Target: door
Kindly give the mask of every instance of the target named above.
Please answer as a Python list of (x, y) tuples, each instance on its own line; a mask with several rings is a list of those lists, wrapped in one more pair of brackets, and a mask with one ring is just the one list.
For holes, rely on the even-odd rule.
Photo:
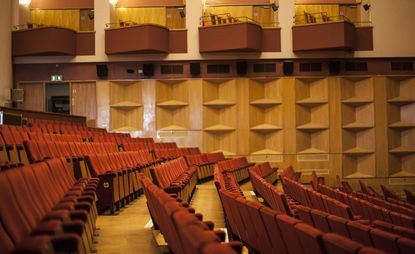
[(21, 108), (25, 110), (41, 111), (45, 111), (45, 87), (44, 83), (20, 83), (18, 88), (24, 89), (24, 97)]
[(96, 82), (72, 82), (71, 85), (71, 114), (74, 115), (83, 116), (87, 117), (87, 120), (96, 120), (97, 113), (96, 92)]

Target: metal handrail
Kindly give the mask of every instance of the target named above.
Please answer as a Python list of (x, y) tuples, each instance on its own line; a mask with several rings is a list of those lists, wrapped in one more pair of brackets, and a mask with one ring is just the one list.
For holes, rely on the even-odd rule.
[[(332, 16), (328, 16), (326, 12), (322, 12), (318, 13), (305, 13), (302, 15), (298, 15), (294, 16), (294, 22), (296, 25), (309, 24), (323, 23), (328, 22), (345, 21), (353, 23), (360, 23), (358, 22), (352, 22), (348, 17), (344, 15)], [(317, 16), (319, 15), (320, 17)]]
[(13, 29), (17, 31), (20, 30), (27, 30), (39, 28), (48, 27), (49, 25), (42, 24), (38, 23), (25, 23), (27, 24), (23, 24), (15, 25), (14, 24)]
[[(279, 23), (277, 22), (260, 23), (246, 16), (242, 16), (236, 17), (231, 16), (230, 13), (225, 13), (221, 14), (215, 14), (205, 15), (200, 18), (200, 24), (202, 27), (211, 26), (215, 26), (227, 24), (235, 24), (245, 22), (250, 22), (265, 27), (277, 27)], [(273, 24), (270, 26), (268, 25)]]
[(130, 20), (124, 21), (120, 20), (119, 22), (115, 22), (107, 23), (105, 24), (106, 28), (118, 28), (134, 26), (138, 25), (142, 22), (138, 22)]

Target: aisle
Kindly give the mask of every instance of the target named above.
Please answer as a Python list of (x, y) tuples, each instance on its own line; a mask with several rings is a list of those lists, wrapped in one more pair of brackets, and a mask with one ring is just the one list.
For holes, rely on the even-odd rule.
[(108, 215), (98, 216), (97, 225), (100, 229), (98, 239), (97, 249), (99, 254), (117, 254), (121, 253), (126, 254), (135, 254), (140, 253), (157, 254), (164, 253), (162, 248), (157, 247), (150, 228), (145, 228), (145, 225), (149, 222), (150, 218), (146, 204), (146, 199), (143, 195), (127, 207), (121, 210), (121, 212), (117, 215)]
[[(144, 253), (149, 254), (169, 253), (166, 247), (158, 247), (153, 236), (153, 231), (149, 228), (144, 227), (149, 222), (150, 218), (146, 204), (146, 200), (144, 194), (141, 197), (125, 208), (117, 215), (103, 215), (98, 217), (97, 225), (100, 229), (98, 240), (97, 249), (99, 254), (113, 254), (117, 253), (130, 254)], [(190, 206), (194, 208), (197, 213), (203, 214), (203, 219), (214, 222), (216, 230), (225, 227), (223, 212), (218, 194), (212, 180), (205, 183), (198, 184), (194, 193)], [(253, 188), (249, 182), (240, 186), (247, 198), (251, 199), (250, 192)]]

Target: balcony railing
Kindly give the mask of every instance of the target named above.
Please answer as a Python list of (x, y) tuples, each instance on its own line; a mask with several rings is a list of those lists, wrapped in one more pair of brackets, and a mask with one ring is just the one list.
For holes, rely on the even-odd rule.
[(264, 28), (274, 28), (278, 27), (279, 23), (277, 22), (266, 22), (260, 23), (255, 20), (250, 18), (246, 16), (242, 16), (234, 17), (229, 13), (224, 13), (222, 14), (214, 14), (203, 16), (200, 19), (200, 26), (205, 27), (210, 26), (214, 26), (230, 24), (246, 23), (248, 22), (256, 24)]

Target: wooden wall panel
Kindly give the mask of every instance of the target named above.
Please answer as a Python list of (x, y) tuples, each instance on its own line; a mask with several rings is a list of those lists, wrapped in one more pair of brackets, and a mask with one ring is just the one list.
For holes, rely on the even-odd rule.
[[(308, 181), (312, 171), (316, 170), (319, 175), (325, 176), (328, 185), (335, 185), (336, 174), (348, 178), (353, 185), (357, 184), (356, 178), (364, 178), (367, 182), (388, 184), (389, 178), (393, 175), (393, 181), (399, 181), (399, 177), (409, 177), (413, 172), (413, 161), (415, 157), (414, 127), (408, 126), (406, 130), (390, 128), (388, 125), (402, 121), (409, 123), (415, 122), (414, 113), (415, 77), (347, 77), (308, 78), (302, 77), (267, 78), (191, 79), (178, 80), (179, 84), (183, 83), (186, 91), (180, 89), (162, 90), (174, 84), (174, 80), (150, 80), (130, 81), (131, 84), (139, 84), (141, 91), (133, 95), (121, 93), (121, 99), (114, 98), (116, 91), (111, 92), (109, 83), (114, 84), (118, 81), (98, 81), (94, 89), (84, 91), (90, 96), (95, 93), (97, 109), (97, 126), (102, 127), (109, 127), (110, 117), (110, 96), (113, 104), (134, 101), (142, 105), (132, 110), (120, 110), (116, 106), (111, 107), (111, 111), (119, 115), (111, 121), (118, 121), (125, 126), (138, 127), (132, 132), (134, 136), (154, 137), (156, 141), (175, 142), (181, 146), (200, 147), (205, 153), (219, 150), (227, 152), (232, 156), (246, 156), (256, 161), (260, 158), (268, 159), (277, 158), (271, 165), (282, 168), (292, 165), (304, 174), (301, 181)], [(187, 129), (182, 135), (162, 136), (157, 126), (159, 114), (157, 103), (170, 100), (179, 100), (187, 102), (185, 125)], [(25, 98), (24, 108), (35, 109), (44, 105), (44, 83), (23, 83), (18, 86), (24, 88), (29, 96)], [(311, 134), (298, 130), (296, 118), (304, 118), (308, 121), (327, 123), (328, 129)], [(326, 147), (325, 159), (309, 160), (302, 159), (301, 147)], [(282, 125), (282, 129), (277, 131), (252, 131), (252, 127), (262, 123)], [(351, 130), (344, 127), (350, 123), (373, 123), (375, 127), (370, 127), (366, 130)], [(180, 117), (173, 116), (170, 120), (171, 110), (162, 122), (163, 126), (170, 123), (179, 124)], [(354, 148), (364, 148), (372, 152), (360, 155), (344, 153)], [(71, 84), (73, 89), (79, 89), (96, 83), (79, 82)], [(257, 156), (253, 153), (267, 149), (278, 152), (267, 156)], [(409, 148), (399, 156), (390, 151), (395, 148)], [(222, 124), (234, 129), (227, 130), (219, 126), (212, 130), (202, 129)], [(253, 106), (252, 101), (259, 103), (270, 103), (271, 106)], [(159, 90), (160, 82), (170, 84)], [(319, 110), (327, 111), (322, 120)], [(306, 112), (308, 107), (315, 108), (313, 113)], [(123, 130), (119, 124), (113, 128)], [(310, 157), (322, 154), (305, 154)], [(319, 102), (322, 106), (312, 106)], [(301, 110), (305, 111), (303, 116)]]
[(184, 16), (183, 18), (181, 17), (178, 9), (176, 8), (166, 8), (166, 26), (171, 29), (179, 29), (186, 28), (186, 19)]
[(174, 6), (181, 6), (186, 4), (186, 0), (118, 0), (116, 7), (155, 7)]
[(116, 22), (123, 21), (128, 21), (135, 22), (139, 24), (147, 24), (145, 23), (156, 24), (166, 26), (166, 8), (162, 7), (152, 8), (116, 8)]
[(94, 31), (94, 19), (92, 19), (90, 18), (90, 14), (91, 10), (80, 10), (80, 26), (79, 30), (82, 31)]
[(97, 109), (97, 117), (96, 126), (100, 128), (104, 128), (108, 129), (109, 128), (110, 116), (110, 106), (109, 108), (110, 102), (110, 90), (109, 81), (103, 80), (105, 81), (97, 81), (96, 84), (96, 90), (95, 95), (96, 93)]
[(24, 100), (22, 104), (22, 109), (28, 110), (41, 111), (43, 112), (45, 109), (45, 87), (44, 83), (20, 83), (17, 87), (24, 89)]
[(30, 8), (35, 9), (93, 9), (94, 7), (94, 0), (58, 0), (60, 1), (54, 0), (31, 0)]
[(323, 12), (327, 13), (328, 16), (338, 16), (339, 14), (339, 5), (328, 4), (322, 5), (324, 4), (320, 5), (295, 5), (295, 15), (303, 15), (304, 13), (305, 12), (313, 14), (314, 13), (319, 13)]
[(70, 84), (71, 96), (71, 114), (76, 115), (83, 116), (87, 117), (87, 120), (97, 120), (97, 103), (96, 86), (96, 82), (74, 82)]
[(207, 15), (214, 14), (216, 15), (221, 14), (229, 14), (233, 17), (248, 17), (249, 19), (253, 19), (253, 6), (207, 6), (204, 11), (204, 15), (209, 16)]
[(254, 7), (253, 8), (253, 20), (257, 21), (259, 23), (264, 27), (276, 27), (276, 22), (278, 22), (278, 12), (274, 12), (272, 9), (273, 8), (264, 8), (260, 6), (256, 6)]
[(249, 5), (261, 5), (268, 4), (272, 1), (270, 0), (206, 0), (206, 4), (209, 5)]
[(80, 28), (80, 9), (76, 10), (32, 10), (31, 12), (32, 22), (37, 24), (41, 24), (53, 26), (59, 26), (69, 28), (79, 32)]

